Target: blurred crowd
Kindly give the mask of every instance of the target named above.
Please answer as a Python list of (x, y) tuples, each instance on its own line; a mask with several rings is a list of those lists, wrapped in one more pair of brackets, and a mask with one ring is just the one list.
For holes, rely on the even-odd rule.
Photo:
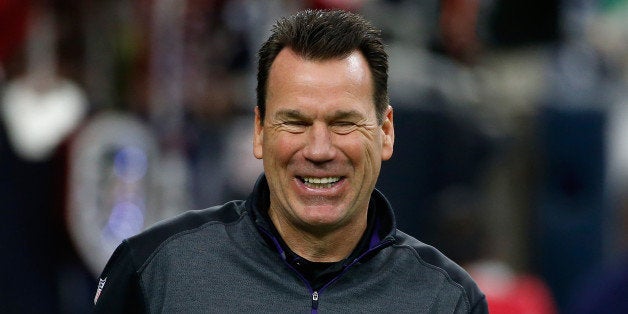
[(465, 267), (486, 293), (492, 313), (627, 313), (628, 263), (628, 0), (175, 0), (0, 0), (0, 251), (0, 313), (89, 313), (99, 272), (119, 242), (166, 217), (246, 197), (263, 166), (251, 153), (257, 48), (277, 18), (304, 8), (340, 8), (361, 13), (383, 31), (390, 58), (390, 88), (397, 138), (393, 160), (384, 163), (378, 186), (392, 201), (400, 229), (437, 247)]

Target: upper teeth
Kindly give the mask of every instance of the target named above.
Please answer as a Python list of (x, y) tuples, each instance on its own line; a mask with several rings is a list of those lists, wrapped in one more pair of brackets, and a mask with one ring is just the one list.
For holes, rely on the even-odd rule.
[(338, 182), (340, 179), (340, 177), (333, 177), (315, 178), (311, 178), (305, 177), (303, 178), (304, 182), (314, 184), (326, 184)]

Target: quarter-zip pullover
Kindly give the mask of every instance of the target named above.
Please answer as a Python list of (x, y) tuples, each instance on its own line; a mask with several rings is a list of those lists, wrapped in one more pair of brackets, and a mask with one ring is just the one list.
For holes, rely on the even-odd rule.
[(392, 209), (385, 197), (376, 190), (372, 193), (369, 208), (373, 213), (366, 235), (348, 259), (335, 269), (306, 275), (295, 265), (294, 257), (273, 228), (265, 213), (268, 209), (268, 184), (262, 174), (249, 198), (245, 201), (235, 201), (208, 209), (188, 212), (158, 224), (139, 234), (124, 241), (115, 251), (100, 277), (95, 308), (95, 313), (204, 313), (225, 312), (336, 313), (359, 312), (432, 313), (488, 313), (485, 297), (467, 273), (437, 250), (397, 230)]

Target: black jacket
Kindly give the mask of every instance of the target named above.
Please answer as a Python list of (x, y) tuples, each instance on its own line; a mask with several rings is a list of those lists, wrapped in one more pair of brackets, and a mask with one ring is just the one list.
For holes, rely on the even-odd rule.
[(371, 222), (371, 236), (366, 247), (345, 264), (340, 272), (315, 291), (309, 281), (287, 261), (281, 242), (268, 227), (269, 220), (262, 212), (268, 209), (268, 186), (263, 175), (248, 200), (231, 202), (204, 210), (190, 211), (159, 224), (136, 236), (124, 241), (116, 250), (102, 273), (97, 294), (96, 313), (147, 312), (151, 313), (266, 312), (297, 313), (311, 312), (334, 313), (370, 312), (409, 313), (488, 313), (487, 304), (483, 294), (465, 271), (435, 249), (395, 229), (392, 209), (382, 194), (374, 190), (369, 211), (376, 208), (376, 217)]

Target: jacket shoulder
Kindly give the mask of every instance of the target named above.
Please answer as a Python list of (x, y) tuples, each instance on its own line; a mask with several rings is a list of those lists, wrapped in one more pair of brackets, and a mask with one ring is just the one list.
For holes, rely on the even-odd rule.
[(160, 222), (139, 234), (123, 241), (117, 248), (109, 260), (100, 277), (99, 284), (94, 300), (95, 305), (94, 313), (137, 313), (145, 311), (145, 302), (139, 277), (139, 272), (142, 266), (157, 249), (171, 238), (184, 232), (191, 232), (209, 223), (215, 223), (228, 224), (239, 220), (246, 213), (243, 201), (233, 201), (223, 205), (202, 210), (189, 211), (172, 218)]
[(126, 240), (133, 253), (134, 258), (139, 264), (148, 259), (150, 255), (169, 239), (184, 232), (188, 232), (210, 223), (228, 224), (238, 221), (246, 212), (244, 208), (244, 201), (233, 201), (222, 205), (200, 210), (193, 210), (187, 211), (179, 215), (160, 222), (140, 233)]
[(487, 312), (487, 305), (485, 296), (471, 277), (462, 267), (450, 259), (437, 249), (414, 238), (398, 230), (397, 230), (395, 246), (410, 249), (416, 257), (418, 262), (424, 266), (434, 271), (442, 274), (451, 284), (462, 292), (468, 301), (468, 305), (470, 313), (483, 313)]

